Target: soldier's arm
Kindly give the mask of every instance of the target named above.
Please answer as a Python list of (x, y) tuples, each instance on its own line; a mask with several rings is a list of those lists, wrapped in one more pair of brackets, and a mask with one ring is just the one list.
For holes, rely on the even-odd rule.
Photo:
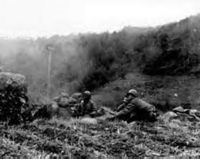
[(116, 108), (117, 113), (118, 112), (121, 111), (126, 105), (124, 103), (120, 105)]
[(78, 104), (74, 104), (73, 108), (72, 106), (71, 108), (74, 116), (81, 116), (83, 112), (82, 109), (82, 104), (80, 103), (76, 103)]
[(123, 108), (125, 109), (123, 109), (117, 113), (116, 117), (124, 116), (130, 113), (134, 110), (134, 105), (130, 103), (131, 104), (125, 105), (127, 106)]

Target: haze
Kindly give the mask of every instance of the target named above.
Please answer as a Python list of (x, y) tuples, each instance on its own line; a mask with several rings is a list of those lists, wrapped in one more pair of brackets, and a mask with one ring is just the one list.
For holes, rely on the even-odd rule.
[(200, 10), (200, 0), (108, 0), (39, 0), (0, 0), (0, 37), (28, 37), (49, 36), (57, 34), (60, 35), (65, 35), (73, 33), (99, 32), (119, 30), (125, 26), (155, 26), (177, 21), (186, 17), (197, 14)]

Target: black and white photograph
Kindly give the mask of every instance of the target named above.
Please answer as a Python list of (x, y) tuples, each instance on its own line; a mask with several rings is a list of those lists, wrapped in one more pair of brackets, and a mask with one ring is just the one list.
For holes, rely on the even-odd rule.
[(194, 0), (0, 0), (0, 158), (51, 159), (166, 159), (200, 159), (200, 0)]

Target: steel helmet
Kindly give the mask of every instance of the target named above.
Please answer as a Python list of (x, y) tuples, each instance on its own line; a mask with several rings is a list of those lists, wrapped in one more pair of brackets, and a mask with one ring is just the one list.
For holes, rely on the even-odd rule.
[(132, 95), (136, 97), (138, 96), (138, 92), (134, 89), (130, 89), (127, 94), (128, 95)]
[(82, 98), (82, 93), (78, 92), (74, 93), (73, 93), (71, 97), (75, 99), (79, 99)]
[(63, 97), (67, 97), (68, 99), (69, 95), (69, 94), (65, 92), (61, 92), (61, 96)]
[(90, 91), (86, 91), (82, 94), (86, 97), (91, 97), (91, 92)]

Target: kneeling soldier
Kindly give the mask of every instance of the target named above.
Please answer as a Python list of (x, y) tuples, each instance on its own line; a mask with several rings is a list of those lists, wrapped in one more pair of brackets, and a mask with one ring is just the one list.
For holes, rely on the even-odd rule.
[(117, 109), (118, 113), (113, 117), (109, 119), (113, 120), (116, 119), (120, 120), (124, 120), (128, 122), (135, 121), (133, 120), (149, 121), (151, 122), (156, 121), (157, 116), (157, 112), (154, 106), (146, 102), (138, 97), (138, 93), (135, 89), (131, 89), (126, 95), (124, 98), (123, 103), (123, 104), (118, 107)]

